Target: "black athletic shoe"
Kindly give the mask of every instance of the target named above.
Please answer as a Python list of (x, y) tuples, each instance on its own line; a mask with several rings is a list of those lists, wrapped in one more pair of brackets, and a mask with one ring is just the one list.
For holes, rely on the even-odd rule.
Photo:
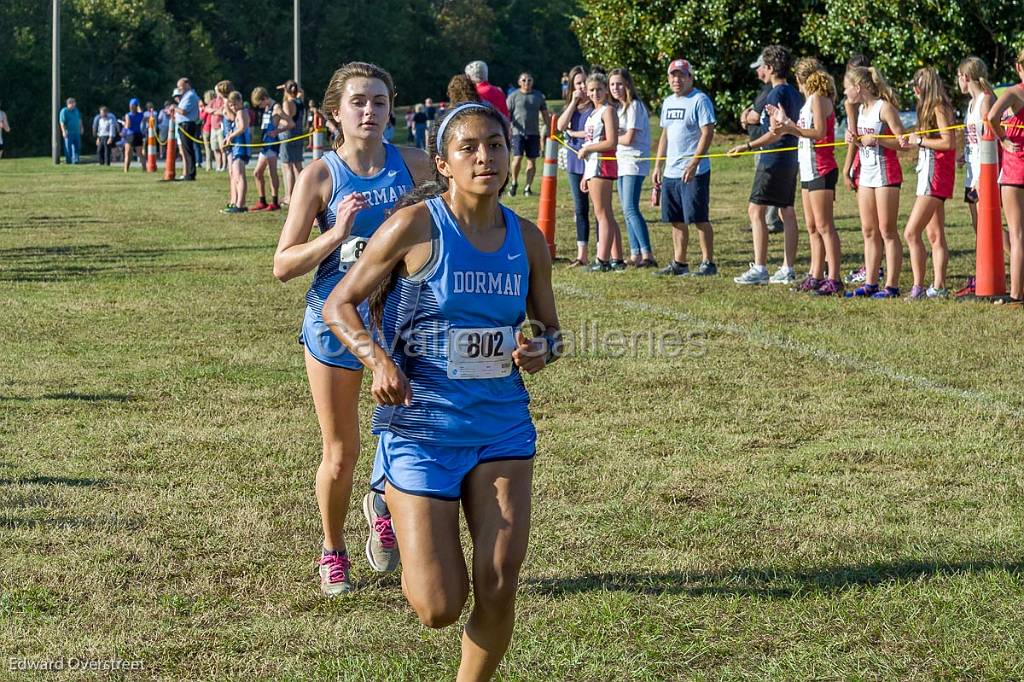
[(681, 276), (688, 275), (690, 271), (687, 264), (679, 264), (672, 259), (667, 266), (658, 270), (653, 274), (656, 276)]
[(518, 185), (514, 183), (510, 185), (509, 190), (509, 196), (515, 196), (517, 192)]
[(526, 186), (523, 192), (523, 196), (532, 196), (532, 191), (530, 186)]

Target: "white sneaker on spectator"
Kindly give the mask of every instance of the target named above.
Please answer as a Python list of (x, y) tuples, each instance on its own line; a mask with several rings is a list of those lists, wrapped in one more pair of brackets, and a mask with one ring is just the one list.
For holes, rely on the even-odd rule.
[(769, 279), (769, 284), (791, 284), (795, 282), (796, 278), (795, 272), (791, 267), (781, 266)]
[(757, 266), (751, 262), (749, 269), (741, 275), (734, 278), (734, 283), (742, 285), (762, 285), (769, 283), (769, 276), (764, 266)]

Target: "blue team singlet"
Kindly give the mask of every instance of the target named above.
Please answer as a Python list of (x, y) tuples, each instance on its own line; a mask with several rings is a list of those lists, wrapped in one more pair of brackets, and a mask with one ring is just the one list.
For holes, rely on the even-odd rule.
[(436, 232), (431, 260), (419, 273), (397, 280), (384, 305), (382, 344), (411, 382), (413, 398), (410, 406), (377, 406), (373, 419), (374, 434), (388, 432), (420, 442), (453, 446), (477, 446), (501, 442), (513, 434), (534, 430), (528, 409), (529, 395), (510, 355), (516, 346), (515, 333), (525, 319), (530, 267), (517, 215), (502, 205), (506, 233), (503, 245), (494, 252), (481, 252), (468, 241), (442, 198), (437, 197), (426, 201)]
[(265, 146), (259, 148), (260, 153), (278, 153), (280, 144), (276, 131), (273, 118), (273, 103), (269, 106), (260, 110), (261, 120), (260, 130), (262, 143), (270, 143)]
[[(250, 147), (240, 145), (249, 145), (251, 141), (251, 133), (249, 127), (245, 127), (243, 133), (232, 140), (231, 154), (231, 158), (242, 160), (248, 162), (250, 155)], [(225, 116), (225, 121), (230, 127), (229, 134), (234, 132), (239, 128), (238, 123), (241, 118), (240, 112), (236, 112), (234, 120), (228, 121)]]
[(133, 134), (141, 134), (142, 130), (143, 112), (131, 112), (127, 115), (129, 122), (129, 131)]
[(333, 228), (336, 220), (336, 206), (352, 192), (362, 192), (367, 200), (368, 206), (356, 214), (351, 233), (341, 245), (320, 263), (306, 296), (306, 304), (320, 317), (325, 300), (339, 281), (361, 254), (365, 244), (383, 222), (398, 199), (413, 188), (413, 180), (398, 149), (391, 144), (384, 144), (386, 155), (384, 168), (373, 176), (365, 177), (353, 173), (334, 150), (324, 155), (323, 161), (327, 164), (333, 184), (332, 194), (326, 208), (317, 216), (316, 221), (321, 233)]

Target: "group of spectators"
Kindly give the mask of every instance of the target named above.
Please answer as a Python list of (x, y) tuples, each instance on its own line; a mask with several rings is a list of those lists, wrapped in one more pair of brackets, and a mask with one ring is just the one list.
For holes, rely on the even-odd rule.
[[(840, 92), (828, 70), (814, 56), (795, 60), (787, 48), (771, 44), (750, 66), (764, 87), (754, 104), (741, 114), (750, 138), (729, 150), (729, 156), (757, 155), (747, 212), (752, 236), (753, 258), (748, 269), (732, 279), (738, 285), (783, 284), (813, 295), (880, 299), (899, 298), (904, 242), (909, 247), (913, 281), (908, 300), (951, 297), (946, 281), (945, 202), (953, 196), (957, 163), (956, 116), (949, 94), (936, 68), (919, 68), (912, 81), (918, 130), (905, 130), (895, 95), (880, 72), (861, 54), (850, 59), (843, 80), (846, 140), (834, 142)], [(637, 94), (628, 70), (575, 67), (566, 75), (571, 94), (557, 122), (569, 148), (567, 167), (575, 205), (578, 253), (571, 265), (601, 272), (626, 269), (619, 226), (611, 209), (611, 188), (616, 183), (628, 231), (631, 266), (656, 267), (639, 203), (645, 176), (649, 171), (654, 187), (652, 202), (660, 205), (662, 221), (673, 224), (673, 259), (655, 273), (664, 276), (715, 276), (713, 228), (709, 217), (711, 165), (707, 157), (716, 130), (713, 100), (695, 86), (695, 70), (686, 59), (674, 59), (665, 70), (671, 94), (662, 101), (660, 115), (661, 137), (652, 149), (648, 111)], [(987, 67), (978, 57), (966, 57), (955, 74), (959, 91), (969, 99), (964, 121), (965, 199), (976, 231), (981, 132), (987, 123), (1001, 143), (999, 184), (1006, 223), (1005, 241), (1010, 254), (1010, 305), (1024, 305), (1024, 85), (1009, 87), (997, 98), (987, 80)], [(844, 275), (832, 207), (840, 174), (834, 150), (837, 144), (849, 147), (841, 176), (848, 190), (857, 192), (865, 264)], [(903, 174), (897, 152), (917, 147), (917, 198), (901, 236), (896, 224)], [(798, 228), (795, 201), (798, 182), (810, 247), (810, 271), (797, 282)], [(782, 264), (771, 274), (768, 270), (769, 232), (783, 232)], [(700, 264), (691, 270), (687, 255), (691, 225), (700, 235)], [(591, 204), (598, 222), (597, 256), (592, 262), (588, 255)], [(974, 294), (972, 277), (956, 296)], [(1024, 50), (1015, 68), (1024, 83)], [(931, 249), (931, 282), (927, 282), (928, 245)], [(860, 284), (846, 292), (844, 284)]]

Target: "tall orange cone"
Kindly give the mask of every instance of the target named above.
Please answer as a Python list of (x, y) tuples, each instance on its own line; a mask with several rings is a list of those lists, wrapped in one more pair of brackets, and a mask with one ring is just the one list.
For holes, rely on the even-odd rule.
[(149, 117), (148, 122), (147, 149), (146, 172), (155, 172), (157, 168), (158, 144), (154, 117)]
[(976, 283), (975, 296), (980, 297), (1004, 296), (1006, 291), (1001, 209), (998, 182), (998, 163), (997, 144), (991, 127), (986, 123), (980, 146), (981, 165), (978, 189), (978, 220), (976, 258)]
[(175, 166), (177, 154), (176, 139), (176, 124), (172, 122), (169, 127), (166, 148), (164, 180), (169, 181), (175, 180)]
[(545, 236), (552, 258), (556, 256), (555, 236), (556, 194), (558, 162), (558, 143), (555, 135), (557, 118), (552, 114), (549, 130), (549, 134), (546, 140), (537, 225)]
[(314, 113), (312, 125), (314, 131), (312, 135), (312, 156), (314, 160), (322, 158), (324, 154), (324, 150), (326, 146), (326, 130), (324, 126), (322, 117), (318, 111)]

